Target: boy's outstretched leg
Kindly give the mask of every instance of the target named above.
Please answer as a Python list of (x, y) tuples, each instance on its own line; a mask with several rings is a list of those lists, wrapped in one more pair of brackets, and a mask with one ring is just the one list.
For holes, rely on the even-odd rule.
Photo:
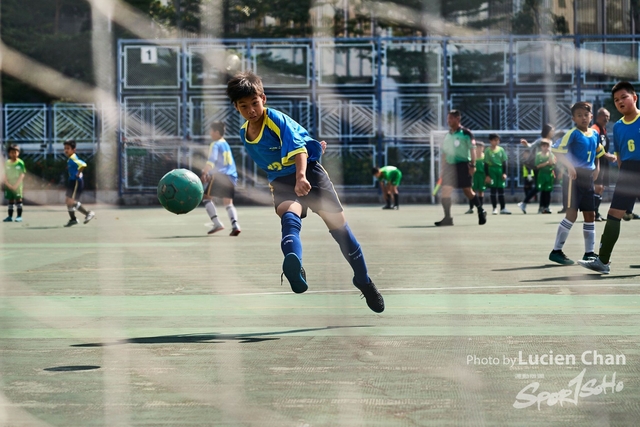
[(306, 280), (306, 274), (302, 265), (302, 247), (300, 238), (301, 222), (300, 216), (293, 212), (288, 211), (281, 216), (282, 232), (281, 248), (284, 255), (283, 270), (283, 274), (288, 280), (292, 289), (296, 293), (304, 293), (308, 288)]
[(333, 230), (329, 230), (332, 236), (340, 246), (341, 252), (352, 268), (354, 272), (353, 284), (361, 291), (370, 309), (376, 313), (380, 313), (384, 311), (384, 299), (378, 291), (374, 283), (369, 278), (365, 261), (360, 245), (356, 239), (347, 223), (346, 222), (343, 226)]

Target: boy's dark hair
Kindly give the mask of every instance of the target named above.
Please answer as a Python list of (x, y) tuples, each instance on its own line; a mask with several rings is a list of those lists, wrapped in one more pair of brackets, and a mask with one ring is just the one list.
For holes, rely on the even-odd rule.
[(460, 111), (456, 109), (453, 109), (448, 112), (448, 115), (451, 115), (458, 118), (461, 118), (461, 113)]
[(69, 140), (65, 140), (63, 144), (64, 146), (68, 146), (72, 148), (72, 149), (76, 149), (76, 141), (73, 139), (67, 139)]
[(488, 139), (491, 140), (495, 139), (500, 140), (500, 136), (498, 134), (492, 133), (490, 135), (489, 133)]
[(19, 145), (15, 144), (11, 144), (8, 148), (8, 153), (15, 151), (19, 152), (21, 151)]
[(239, 100), (248, 96), (263, 95), (264, 91), (263, 85), (260, 77), (250, 71), (245, 71), (234, 76), (227, 84), (226, 94), (234, 104)]
[(636, 92), (632, 84), (626, 81), (622, 81), (617, 83), (613, 86), (613, 87), (611, 91), (612, 97), (617, 91), (624, 90), (633, 95), (636, 95)]
[(483, 147), (485, 146), (485, 143), (482, 141), (477, 141), (476, 139), (475, 144), (476, 146)]
[(375, 167), (372, 168), (372, 175), (376, 175), (379, 171), (380, 173), (380, 169), (381, 168), (373, 166)]
[(581, 109), (586, 111), (589, 113), (593, 112), (592, 111), (591, 104), (587, 102), (577, 102), (573, 104), (571, 108), (571, 111), (572, 117), (576, 111)]
[(542, 138), (540, 141), (540, 145), (551, 145), (551, 141), (547, 138)]
[(541, 137), (544, 138), (548, 138), (549, 133), (553, 130), (554, 130), (554, 126), (548, 123), (547, 123), (543, 125), (541, 132)]
[(216, 121), (211, 123), (210, 127), (212, 131), (217, 131), (222, 136), (224, 136), (225, 130), (225, 126), (224, 122), (218, 121)]

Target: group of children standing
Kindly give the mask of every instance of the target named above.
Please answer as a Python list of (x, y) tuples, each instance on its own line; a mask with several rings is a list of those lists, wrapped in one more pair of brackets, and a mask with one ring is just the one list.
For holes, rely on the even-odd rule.
[[(86, 224), (95, 217), (95, 213), (84, 208), (79, 200), (84, 188), (83, 170), (88, 165), (76, 155), (76, 141), (67, 139), (64, 143), (64, 152), (67, 157), (67, 168), (68, 176), (66, 184), (65, 201), (70, 219), (64, 226), (69, 227), (79, 224), (74, 212), (78, 211), (85, 215), (84, 224)], [(22, 222), (23, 204), (23, 187), (26, 170), (24, 161), (19, 158), (21, 148), (15, 144), (11, 144), (8, 150), (8, 158), (5, 164), (5, 172), (2, 184), (5, 198), (8, 202), (8, 215), (2, 222)], [(13, 217), (14, 209), (16, 210), (16, 217), (14, 221)]]

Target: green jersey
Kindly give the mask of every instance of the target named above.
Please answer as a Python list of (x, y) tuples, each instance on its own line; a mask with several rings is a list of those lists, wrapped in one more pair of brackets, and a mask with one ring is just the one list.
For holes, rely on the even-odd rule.
[[(22, 175), (26, 174), (26, 169), (23, 160), (18, 158), (14, 163), (9, 158), (5, 164), (5, 176), (8, 183), (14, 186)], [(21, 199), (23, 191), (23, 182), (14, 190), (10, 190), (7, 188), (5, 188), (5, 198), (8, 200)]]
[(485, 151), (485, 163), (490, 167), (498, 167), (502, 168), (502, 167), (507, 161), (507, 155), (505, 150), (501, 147), (497, 145), (495, 151), (489, 146)]
[(380, 168), (380, 172), (379, 181), (397, 186), (399, 185), (402, 177), (402, 173), (397, 167), (393, 166), (385, 166)]
[[(556, 157), (549, 151), (546, 155), (541, 152), (537, 152), (535, 159), (535, 165), (537, 166), (550, 160)], [(551, 174), (555, 168), (555, 164), (550, 164), (544, 167), (537, 169), (539, 174)]]
[(448, 164), (453, 164), (467, 162), (471, 162), (471, 150), (475, 149), (475, 141), (471, 131), (463, 127), (461, 127), (454, 132), (448, 132), (444, 139), (442, 150), (445, 155), (445, 159)]
[(476, 159), (476, 169), (473, 176), (472, 185), (472, 189), (475, 191), (484, 192), (486, 189), (486, 185), (485, 181), (486, 177), (485, 168), (485, 160), (484, 156)]
[(17, 182), (21, 175), (26, 174), (26, 170), (25, 165), (22, 159), (18, 158), (15, 163), (8, 159), (5, 164), (5, 171), (7, 182), (13, 185)]
[[(539, 191), (544, 191), (549, 192), (553, 191), (553, 187), (555, 182), (554, 167), (555, 165), (551, 164), (536, 170), (537, 180), (536, 184)], [(536, 166), (540, 164), (544, 163), (556, 157), (550, 152), (545, 155), (541, 152), (537, 152), (535, 159)]]

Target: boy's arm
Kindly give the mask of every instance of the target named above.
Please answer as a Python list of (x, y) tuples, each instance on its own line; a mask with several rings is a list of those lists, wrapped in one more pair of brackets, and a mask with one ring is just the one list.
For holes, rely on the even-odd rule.
[(296, 183), (294, 188), (296, 195), (301, 197), (306, 195), (311, 191), (311, 186), (309, 182), (306, 177), (307, 162), (308, 156), (306, 152), (302, 152), (295, 155), (296, 179)]
[(561, 163), (567, 170), (568, 175), (571, 179), (575, 179), (577, 175), (576, 172), (575, 168), (567, 158), (565, 154), (561, 153), (555, 153), (557, 159), (559, 163)]
[(21, 173), (18, 179), (14, 185), (14, 189), (17, 189), (22, 183), (24, 179), (25, 175), (25, 173)]
[(476, 159), (475, 144), (475, 140), (472, 140), (472, 144), (470, 150), (470, 154), (471, 160), (469, 164), (469, 173), (472, 177), (473, 176), (476, 170)]

